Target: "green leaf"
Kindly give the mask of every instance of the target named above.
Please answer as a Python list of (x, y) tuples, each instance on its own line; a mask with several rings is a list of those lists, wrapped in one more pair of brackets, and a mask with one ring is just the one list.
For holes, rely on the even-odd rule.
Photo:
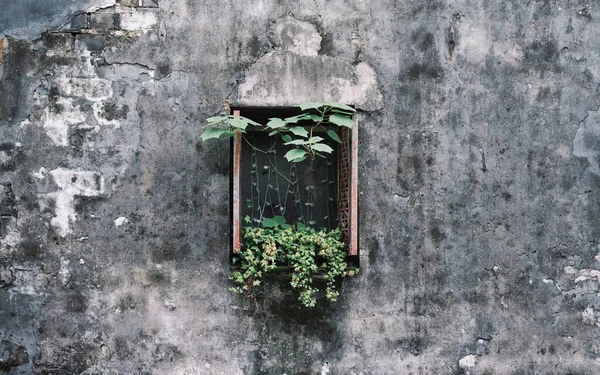
[(268, 136), (272, 136), (278, 133), (279, 132), (275, 130), (275, 131), (270, 132), (268, 135)]
[(304, 145), (309, 143), (309, 140), (305, 140), (298, 139), (294, 140), (284, 143), (284, 145)]
[(205, 141), (209, 139), (218, 138), (223, 134), (227, 132), (227, 130), (226, 129), (216, 128), (208, 128), (201, 136), (201, 140)]
[(279, 118), (271, 118), (269, 119), (270, 121), (265, 125), (268, 127), (272, 129), (275, 129), (283, 127), (286, 125), (286, 122), (283, 120)]
[[(221, 138), (225, 138), (223, 139), (234, 137), (236, 133), (233, 131), (225, 131), (221, 136)], [(243, 132), (245, 131), (241, 130), (239, 131)]]
[(299, 105), (299, 106), (303, 112), (304, 111), (308, 109), (317, 109), (325, 105), (324, 103), (316, 102), (309, 102), (307, 103), (303, 103)]
[(249, 120), (245, 118), (241, 118), (239, 117), (237, 118), (229, 119), (228, 124), (233, 127), (245, 130), (249, 123)]
[(307, 138), (308, 136), (308, 131), (302, 127), (301, 126), (297, 126), (289, 129), (293, 134)]
[[(263, 125), (257, 122), (245, 117), (240, 117), (245, 121), (249, 124), (255, 126), (263, 126)], [(235, 116), (233, 117), (236, 118), (240, 118), (236, 116)]]
[(311, 116), (310, 114), (310, 118), (313, 122), (318, 123), (323, 121), (324, 119), (323, 117), (316, 115), (312, 114)]
[(228, 118), (225, 116), (215, 116), (206, 119), (207, 123), (212, 124), (222, 122)]
[(297, 222), (296, 225), (297, 225), (297, 229), (304, 229), (306, 228), (305, 224), (301, 223), (302, 222)]
[(335, 102), (333, 103), (328, 103), (331, 107), (336, 108), (353, 113), (357, 112), (356, 111), (355, 109), (347, 105), (340, 103)]
[(332, 130), (328, 130), (327, 132), (328, 136), (338, 143), (342, 143), (341, 139), (340, 138), (336, 132)]
[(284, 224), (286, 223), (282, 224), (281, 223), (281, 228), (283, 229), (287, 229), (291, 228), (291, 225), (289, 224)]
[(325, 139), (319, 136), (315, 136), (313, 137), (312, 137), (308, 139), (308, 143), (313, 144), (321, 141)]
[(306, 153), (306, 151), (301, 149), (293, 149), (289, 151), (283, 156), (289, 161), (298, 161), (296, 160), (305, 157)]
[(311, 146), (314, 150), (321, 152), (330, 153), (334, 151), (331, 147), (325, 144), (322, 144), (318, 143)]
[(282, 140), (285, 142), (291, 142), (292, 140), (291, 136), (290, 136), (286, 134), (287, 135), (283, 135), (282, 138)]
[(263, 218), (261, 222), (262, 226), (266, 228), (275, 227), (279, 225), (274, 219), (268, 218)]
[(273, 221), (274, 220), (276, 221), (278, 225), (281, 225), (285, 223), (286, 221), (285, 217), (277, 215), (273, 217)]
[(350, 117), (339, 114), (332, 114), (329, 118), (329, 122), (339, 126), (344, 126), (349, 128), (353, 128), (352, 127), (354, 123), (352, 119)]
[(244, 222), (248, 224), (251, 224), (251, 219), (247, 214), (244, 218)]
[(310, 114), (305, 114), (307, 113), (303, 114), (302, 114), (286, 118), (285, 117), (285, 122), (288, 123), (296, 123), (299, 121), (306, 120), (310, 120), (312, 115)]

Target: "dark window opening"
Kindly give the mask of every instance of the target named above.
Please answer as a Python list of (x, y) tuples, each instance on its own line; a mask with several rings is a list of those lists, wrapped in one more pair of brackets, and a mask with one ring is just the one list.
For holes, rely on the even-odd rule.
[[(241, 182), (241, 218), (250, 218), (252, 226), (259, 226), (263, 218), (272, 218), (276, 216), (284, 216), (288, 224), (292, 224), (297, 217), (297, 222), (313, 228), (331, 230), (337, 227), (337, 203), (338, 195), (337, 172), (337, 144), (333, 141), (325, 142), (335, 150), (324, 158), (318, 157), (313, 160), (312, 164), (308, 161), (300, 163), (291, 163), (282, 157), (288, 149), (279, 137), (269, 137), (266, 132), (248, 131), (242, 146), (242, 152), (240, 178)], [(256, 150), (269, 150), (266, 154)], [(298, 184), (292, 184), (297, 180)]]
[[(275, 216), (284, 216), (287, 223), (292, 224), (295, 216), (298, 222), (316, 229), (324, 228), (328, 230), (340, 227), (350, 256), (358, 255), (358, 232), (357, 161), (357, 127), (356, 120), (353, 129), (338, 127), (333, 128), (341, 139), (341, 144), (329, 139), (324, 133), (325, 142), (335, 151), (323, 157), (316, 157), (309, 171), (308, 161), (297, 163), (288, 162), (283, 156), (289, 148), (283, 145), (282, 137), (272, 137), (266, 132), (248, 127), (243, 138), (240, 134), (232, 139), (232, 228), (233, 252), (240, 248), (241, 240), (241, 228), (248, 225), (259, 226), (263, 218), (271, 218)], [(232, 113), (249, 118), (264, 125), (272, 117), (284, 118), (300, 114), (299, 108), (256, 107), (237, 108)], [(295, 189), (290, 182), (299, 179)], [(266, 154), (257, 150), (269, 151)]]

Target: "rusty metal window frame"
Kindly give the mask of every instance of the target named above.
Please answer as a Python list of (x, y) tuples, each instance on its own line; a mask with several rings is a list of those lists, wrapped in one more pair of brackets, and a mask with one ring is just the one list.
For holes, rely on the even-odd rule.
[[(358, 126), (357, 115), (353, 115), (354, 124), (352, 129), (340, 128), (340, 137), (342, 141), (338, 151), (338, 183), (339, 195), (337, 203), (338, 207), (338, 225), (342, 232), (344, 242), (346, 243), (348, 256), (358, 256), (358, 218), (359, 214), (358, 207)], [(235, 255), (241, 249), (242, 241), (241, 195), (242, 159), (242, 135), (238, 131), (232, 140), (231, 164), (232, 168), (231, 197), (231, 228), (232, 250)], [(233, 116), (241, 116), (241, 110), (237, 109), (233, 111)]]

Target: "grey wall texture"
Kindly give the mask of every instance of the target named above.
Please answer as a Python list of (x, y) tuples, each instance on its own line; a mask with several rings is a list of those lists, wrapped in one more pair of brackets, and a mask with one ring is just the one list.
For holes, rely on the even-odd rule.
[[(19, 374), (600, 374), (600, 0), (423, 0), (419, 1), (315, 0), (190, 0), (52, 1), (2, 1), (0, 27), (0, 373)], [(341, 300), (312, 309), (301, 308), (283, 281), (273, 280), (255, 305), (229, 293), (229, 143), (198, 141), (204, 119), (220, 112), (223, 104), (264, 106), (291, 105), (310, 100), (337, 100), (359, 108), (360, 276), (344, 281)]]

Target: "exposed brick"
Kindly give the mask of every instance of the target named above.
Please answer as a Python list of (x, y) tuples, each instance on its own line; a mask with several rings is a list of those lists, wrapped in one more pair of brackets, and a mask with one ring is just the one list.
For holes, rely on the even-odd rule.
[(6, 38), (0, 39), (0, 63), (2, 63), (6, 54), (8, 47), (8, 38), (4, 37)]
[(158, 7), (158, 0), (143, 0), (142, 3), (144, 7)]
[(140, 0), (121, 0), (120, 2), (122, 6), (135, 7), (142, 6), (142, 1)]
[(120, 3), (122, 6), (129, 7), (149, 7), (154, 8), (158, 7), (158, 0), (121, 0)]
[(133, 31), (148, 30), (157, 28), (158, 24), (158, 15), (156, 11), (148, 9), (141, 9), (133, 10), (129, 11), (123, 12), (120, 15), (120, 29), (129, 31)]
[(121, 30), (121, 22), (120, 13), (115, 13), (114, 16), (114, 24), (115, 30)]
[(114, 17), (114, 13), (110, 12), (111, 13), (101, 12), (90, 13), (90, 27), (93, 29), (99, 29), (112, 30), (115, 28)]
[(94, 52), (99, 52), (103, 50), (105, 46), (105, 41), (103, 36), (96, 35), (92, 35), (82, 34), (77, 36), (77, 39), (82, 41), (85, 43), (88, 50)]
[(83, 13), (76, 15), (71, 21), (70, 28), (74, 30), (81, 29), (85, 29), (89, 27), (88, 13)]

